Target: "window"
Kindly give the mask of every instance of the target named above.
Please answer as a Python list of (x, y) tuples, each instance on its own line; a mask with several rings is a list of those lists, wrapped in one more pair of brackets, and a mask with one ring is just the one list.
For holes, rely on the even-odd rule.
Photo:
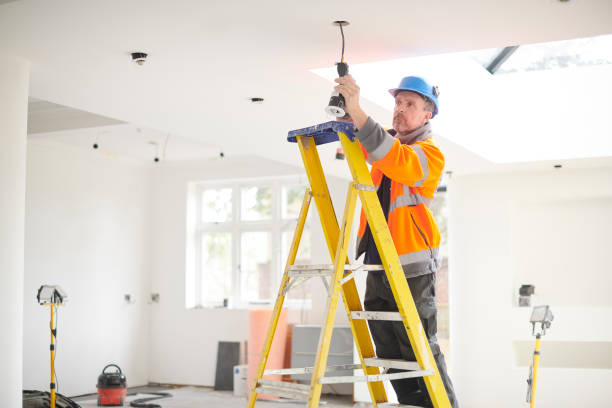
[[(186, 307), (218, 307), (222, 306), (236, 308), (273, 304), (276, 298), (291, 244), (306, 187), (305, 181), (297, 177), (286, 177), (279, 179), (238, 180), (221, 183), (192, 183), (189, 188), (188, 237), (186, 300)], [(303, 284), (301, 290), (290, 291), (285, 301), (288, 306), (309, 306), (311, 297), (309, 287)], [(303, 232), (295, 263), (310, 263), (310, 229), (307, 221)]]
[(441, 238), (440, 249), (440, 255), (442, 259), (442, 266), (436, 273), (436, 296), (438, 312), (437, 317), (438, 332), (437, 335), (441, 349), (448, 360), (450, 353), (450, 346), (449, 339), (450, 335), (449, 324), (449, 285), (448, 264), (449, 260), (448, 255), (448, 211), (446, 185), (444, 184), (438, 188), (431, 205), (431, 209), (439, 229)]
[[(612, 35), (600, 36), (550, 42), (522, 45), (503, 63), (496, 74), (506, 74), (563, 68), (591, 66), (612, 64), (612, 58), (608, 51), (612, 45)], [(486, 68), (500, 52), (502, 48), (494, 48), (468, 52), (467, 54)]]

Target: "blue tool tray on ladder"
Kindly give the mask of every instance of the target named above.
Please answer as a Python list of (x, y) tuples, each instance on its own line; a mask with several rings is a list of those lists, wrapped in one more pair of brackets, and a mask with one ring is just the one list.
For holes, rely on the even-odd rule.
[(293, 130), (288, 132), (288, 136), (287, 138), (288, 142), (297, 143), (297, 136), (313, 136), (316, 145), (319, 145), (333, 142), (339, 140), (337, 132), (342, 132), (346, 134), (350, 141), (354, 141), (355, 137), (353, 132), (354, 130), (354, 124), (349, 122), (332, 121), (305, 128)]

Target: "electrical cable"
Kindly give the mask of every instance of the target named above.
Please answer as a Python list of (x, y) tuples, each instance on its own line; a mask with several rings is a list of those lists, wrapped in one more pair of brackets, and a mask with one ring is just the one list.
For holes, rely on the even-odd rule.
[(168, 133), (165, 140), (162, 153), (162, 159), (165, 160), (166, 158), (166, 150), (168, 142), (170, 135), (170, 133)]
[(341, 63), (345, 62), (344, 61), (344, 57), (345, 41), (343, 30), (342, 26), (344, 25), (341, 23), (339, 25), (341, 33), (342, 39), (342, 46), (341, 59)]

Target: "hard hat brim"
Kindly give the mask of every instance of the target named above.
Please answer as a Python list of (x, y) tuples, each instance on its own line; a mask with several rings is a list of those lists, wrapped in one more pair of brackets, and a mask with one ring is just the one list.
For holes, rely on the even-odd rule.
[(388, 91), (394, 98), (399, 92), (403, 91), (407, 91), (416, 93), (423, 96), (427, 96), (422, 93), (417, 91), (413, 89), (408, 89), (396, 88), (392, 88), (394, 89), (389, 89)]

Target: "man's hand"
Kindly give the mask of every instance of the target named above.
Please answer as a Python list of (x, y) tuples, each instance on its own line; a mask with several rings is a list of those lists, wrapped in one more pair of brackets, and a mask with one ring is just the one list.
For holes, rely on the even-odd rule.
[(354, 121), (356, 128), (359, 129), (363, 127), (367, 121), (368, 116), (361, 108), (359, 103), (360, 93), (360, 89), (353, 77), (350, 74), (336, 79), (335, 82), (339, 84), (335, 88), (339, 93), (343, 95), (346, 103), (345, 109)]

